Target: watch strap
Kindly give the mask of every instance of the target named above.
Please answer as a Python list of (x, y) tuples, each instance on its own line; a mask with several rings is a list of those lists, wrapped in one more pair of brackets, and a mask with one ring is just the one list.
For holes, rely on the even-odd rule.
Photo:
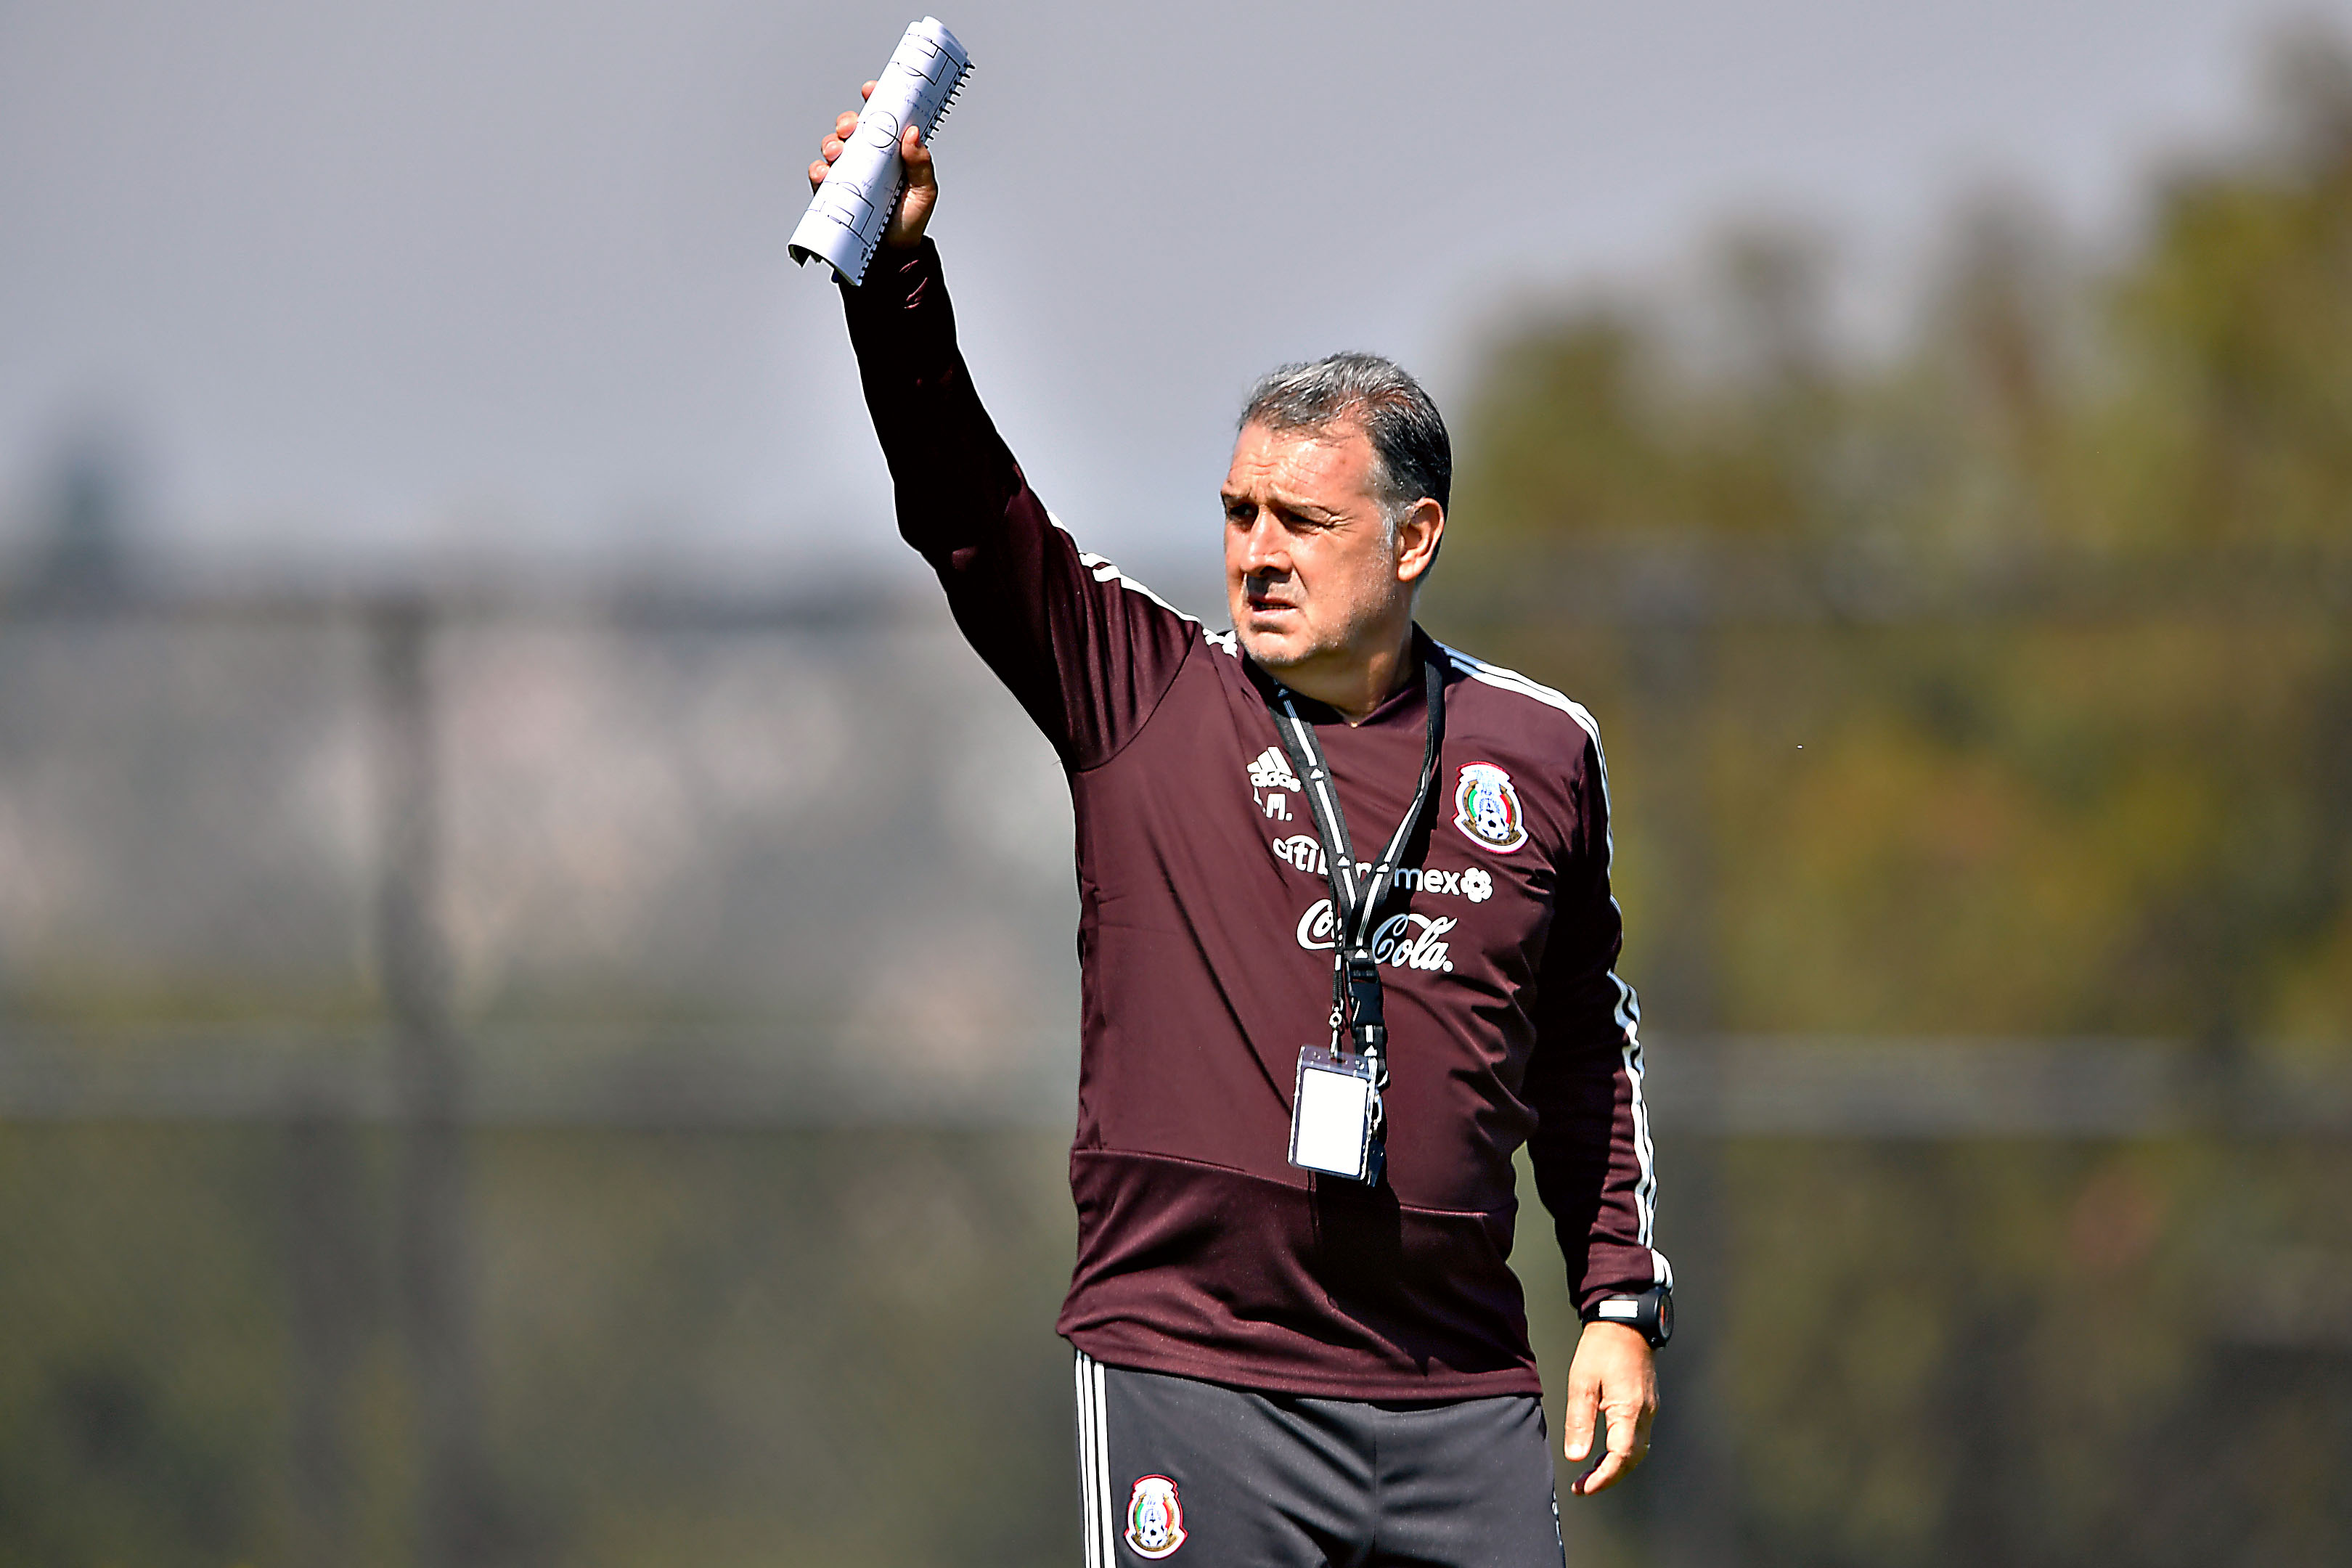
[(1672, 1287), (1658, 1285), (1638, 1294), (1608, 1296), (1595, 1302), (1580, 1314), (1586, 1323), (1600, 1321), (1614, 1322), (1638, 1331), (1653, 1348), (1662, 1346), (1671, 1339), (1673, 1329)]

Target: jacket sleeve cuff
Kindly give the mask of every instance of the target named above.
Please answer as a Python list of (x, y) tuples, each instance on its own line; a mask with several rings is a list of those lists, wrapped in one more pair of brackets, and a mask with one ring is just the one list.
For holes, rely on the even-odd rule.
[(1673, 1284), (1673, 1271), (1663, 1254), (1651, 1247), (1595, 1240), (1588, 1253), (1581, 1271), (1573, 1271), (1570, 1281), (1571, 1300), (1580, 1315), (1589, 1313), (1599, 1301), (1612, 1296), (1639, 1294), (1656, 1285)]

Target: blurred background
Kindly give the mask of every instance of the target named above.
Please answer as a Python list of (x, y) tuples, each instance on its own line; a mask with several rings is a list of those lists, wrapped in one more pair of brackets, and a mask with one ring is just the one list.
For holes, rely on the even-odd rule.
[[(961, 644), (893, 530), (831, 286), (783, 261), (815, 140), (910, 17), (868, 5), (0, 3), (0, 1561), (37, 1564), (1011, 1564), (1072, 1561), (1076, 1535), (1065, 1348), (1050, 1332), (1075, 1235), (1066, 1183), (1076, 1012), (1067, 808), (1051, 754)], [(1592, 5), (1102, 7), (1031, 0), (948, 14), (979, 68), (941, 136), (941, 241), (976, 378), (1041, 490), (1086, 542), (1220, 625), (1213, 500), (1242, 389), (1273, 361), (1361, 345), (1422, 369), (1456, 429), (1456, 524), (1424, 624), (1580, 698), (1610, 740), (1628, 975), (1645, 994), (1665, 1245), (1683, 1287), (1655, 1456), (1633, 1485), (1562, 1510), (1575, 1564), (2321, 1563), (2352, 1559), (2352, 6), (2115, 0)], [(1575, 1328), (1531, 1191), (1518, 1256), (1554, 1403)]]

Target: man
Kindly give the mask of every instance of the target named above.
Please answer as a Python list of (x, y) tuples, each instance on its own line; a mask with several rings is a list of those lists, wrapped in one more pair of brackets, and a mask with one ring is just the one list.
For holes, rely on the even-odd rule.
[[(1411, 614), (1445, 531), (1451, 455), (1437, 410), (1399, 368), (1350, 354), (1268, 376), (1245, 409), (1223, 495), (1231, 633), (1210, 633), (1072, 543), (1031, 490), (970, 387), (928, 223), (939, 192), (931, 156), (910, 129), (901, 144), (908, 184), (865, 284), (843, 293), (866, 395), (893, 476), (901, 531), (938, 572), (961, 629), (1055, 745), (1072, 787), (1081, 898), (1082, 1068), (1071, 1177), (1079, 1216), (1078, 1261), (1057, 1329), (1076, 1345), (1082, 1501), (1087, 1568), (1178, 1557), (1204, 1564), (1561, 1563), (1557, 1504), (1521, 1292), (1507, 1264), (1516, 1211), (1512, 1154), (1524, 1141), (1564, 1249), (1584, 1328), (1569, 1377), (1566, 1454), (1580, 1462), (1603, 1415), (1606, 1450), (1576, 1492), (1614, 1485), (1645, 1453), (1672, 1273), (1651, 1244), (1653, 1184), (1633, 994), (1612, 973), (1621, 924), (1609, 890), (1605, 772), (1591, 717), (1558, 693), (1433, 642)], [(856, 126), (844, 113), (808, 173), (815, 184)]]

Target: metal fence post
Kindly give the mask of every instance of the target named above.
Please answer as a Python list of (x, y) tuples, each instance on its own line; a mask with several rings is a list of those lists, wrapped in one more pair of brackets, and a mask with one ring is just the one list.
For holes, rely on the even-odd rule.
[(369, 613), (373, 660), (380, 848), (377, 944), (383, 998), (393, 1027), (398, 1110), (395, 1213), (399, 1318), (410, 1357), (419, 1480), (414, 1552), (419, 1568), (476, 1568), (497, 1552), (497, 1517), (485, 1464), (467, 1236), (466, 1145), (461, 1120), (462, 1065), (451, 1014), (448, 962), (438, 917), (440, 810), (437, 744), (429, 661), (434, 627), (431, 607), (419, 597), (380, 601)]

